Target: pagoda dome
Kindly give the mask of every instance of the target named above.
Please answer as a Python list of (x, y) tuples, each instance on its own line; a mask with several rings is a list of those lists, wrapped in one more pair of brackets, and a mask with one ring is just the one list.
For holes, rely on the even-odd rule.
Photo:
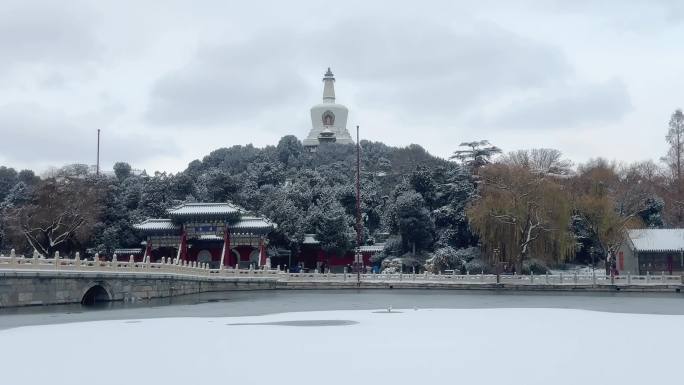
[[(304, 146), (315, 146), (319, 144), (319, 138), (325, 130), (332, 132), (336, 143), (348, 144), (354, 143), (346, 127), (347, 126), (348, 108), (341, 104), (335, 103), (335, 95), (334, 86), (335, 78), (329, 67), (323, 79), (324, 83), (323, 102), (313, 106), (310, 110), (311, 114), (312, 128), (308, 136), (304, 141)], [(330, 137), (329, 132), (323, 137)]]

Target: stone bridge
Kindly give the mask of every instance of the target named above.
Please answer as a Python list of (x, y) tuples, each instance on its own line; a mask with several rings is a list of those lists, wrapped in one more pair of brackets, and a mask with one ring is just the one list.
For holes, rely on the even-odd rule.
[(104, 301), (135, 301), (147, 299), (215, 291), (272, 289), (276, 287), (276, 279), (256, 276), (252, 277), (212, 277), (188, 275), (173, 273), (139, 272), (75, 271), (60, 271), (0, 270), (0, 307), (55, 304), (81, 303), (86, 305)]
[(664, 292), (681, 293), (684, 286), (684, 276), (663, 275), (627, 276), (581, 275), (574, 273), (564, 274), (528, 275), (456, 274), (452, 272), (448, 274), (373, 274), (289, 273), (275, 269), (251, 270), (232, 269), (209, 269), (209, 265), (165, 260), (157, 263), (135, 262), (132, 257), (127, 262), (117, 261), (83, 260), (77, 255), (72, 259), (56, 257), (48, 259), (38, 257), (26, 258), (12, 254), (8, 257), (0, 255), (0, 307), (77, 303), (90, 304), (102, 301), (134, 301), (206, 292), (241, 290), (300, 289), (457, 289), (482, 290), (571, 291), (578, 292), (597, 291)]

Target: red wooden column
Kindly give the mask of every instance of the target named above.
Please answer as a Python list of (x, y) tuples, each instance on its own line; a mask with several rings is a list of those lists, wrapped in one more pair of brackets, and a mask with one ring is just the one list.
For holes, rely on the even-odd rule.
[(265, 251), (264, 238), (262, 237), (260, 238), (259, 249), (259, 266), (264, 266), (266, 263), (266, 255)]
[(222, 252), (221, 256), (220, 267), (222, 268), (225, 266), (230, 266), (230, 262), (229, 259), (231, 246), (230, 239), (230, 231), (227, 225), (224, 231), (224, 240)]
[[(147, 244), (143, 255), (143, 259), (142, 262), (144, 263), (148, 261), (151, 262), (152, 252), (151, 242), (150, 241), (148, 236)], [(147, 257), (147, 261), (146, 259)]]
[(187, 259), (187, 235), (185, 229), (183, 228), (177, 257), (180, 261), (186, 261)]

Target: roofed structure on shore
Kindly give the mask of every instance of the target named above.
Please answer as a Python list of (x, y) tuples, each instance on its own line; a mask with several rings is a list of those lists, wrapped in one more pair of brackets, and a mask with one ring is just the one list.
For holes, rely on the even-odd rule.
[(251, 264), (258, 266), (264, 265), (267, 259), (265, 248), (268, 242), (268, 234), (277, 226), (267, 219), (254, 215), (240, 207), (229, 202), (222, 203), (186, 203), (167, 209), (168, 218), (150, 218), (133, 226), (146, 237), (145, 242), (146, 248), (142, 259), (174, 258), (178, 261), (207, 263), (214, 267), (242, 265), (244, 268)]
[(617, 258), (617, 270), (635, 274), (658, 273), (662, 272), (669, 273), (684, 271), (684, 229), (677, 228), (673, 229), (635, 229), (627, 231), (627, 238), (619, 250)]

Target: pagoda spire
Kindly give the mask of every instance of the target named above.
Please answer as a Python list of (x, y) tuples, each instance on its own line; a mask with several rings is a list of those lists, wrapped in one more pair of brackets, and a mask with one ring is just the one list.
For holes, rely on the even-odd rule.
[(326, 103), (335, 103), (335, 95), (334, 86), (335, 78), (329, 66), (327, 70), (328, 71), (324, 74), (323, 83), (324, 81), (323, 102)]

